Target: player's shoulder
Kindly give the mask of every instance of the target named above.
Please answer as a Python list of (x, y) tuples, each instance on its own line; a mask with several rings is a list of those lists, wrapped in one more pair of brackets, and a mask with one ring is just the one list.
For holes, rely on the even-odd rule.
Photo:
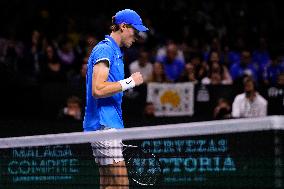
[(103, 41), (100, 42), (96, 45), (92, 51), (92, 56), (95, 57), (108, 56), (113, 56), (114, 54), (114, 52), (110, 45), (106, 43)]
[(104, 40), (100, 42), (95, 46), (94, 51), (98, 52), (106, 50), (107, 51), (111, 51), (109, 52), (113, 51), (111, 46), (109, 45), (111, 44), (109, 44)]

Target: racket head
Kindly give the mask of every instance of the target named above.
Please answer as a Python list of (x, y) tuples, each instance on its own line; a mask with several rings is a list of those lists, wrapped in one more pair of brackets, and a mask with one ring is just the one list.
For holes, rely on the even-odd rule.
[(129, 178), (139, 185), (151, 186), (155, 185), (161, 181), (162, 173), (162, 166), (159, 160), (155, 155), (151, 153), (147, 153), (142, 150), (137, 146), (127, 146), (124, 151), (126, 167), (127, 167), (128, 173)]

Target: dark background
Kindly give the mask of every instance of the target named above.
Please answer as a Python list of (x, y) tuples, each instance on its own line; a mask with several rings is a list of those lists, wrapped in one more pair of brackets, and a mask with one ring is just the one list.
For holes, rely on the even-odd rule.
[[(85, 90), (84, 83), (75, 84), (71, 82), (41, 82), (34, 74), (29, 56), (32, 32), (36, 30), (40, 32), (42, 37), (51, 43), (55, 41), (59, 44), (70, 34), (75, 33), (79, 36), (79, 42), (74, 48), (78, 54), (74, 70), (75, 74), (79, 73), (79, 68), (86, 53), (84, 49), (88, 47), (84, 40), (90, 34), (98, 40), (103, 39), (104, 35), (109, 33), (108, 29), (111, 23), (111, 18), (119, 9), (130, 8), (136, 10), (141, 16), (145, 24), (150, 30), (147, 41), (139, 45), (143, 47), (154, 54), (158, 47), (164, 45), (166, 41), (173, 40), (180, 44), (184, 43), (192, 44), (195, 39), (199, 41), (201, 48), (211, 43), (212, 38), (218, 36), (219, 29), (225, 26), (227, 31), (220, 40), (222, 45), (228, 45), (233, 47), (239, 37), (243, 38), (247, 48), (252, 50), (258, 48), (258, 41), (260, 37), (265, 37), (268, 42), (268, 49), (270, 54), (282, 55), (284, 51), (284, 42), (283, 33), (284, 29), (283, 18), (283, 7), (280, 1), (270, 1), (266, 0), (261, 2), (228, 0), (228, 1), (171, 0), (149, 1), (113, 0), (99, 1), (78, 0), (66, 1), (44, 0), (11, 0), (7, 1), (0, 1), (0, 40), (10, 40), (21, 50), (17, 54), (13, 51), (9, 52), (9, 60), (0, 59), (0, 130), (1, 136), (13, 136), (78, 131), (82, 131), (82, 120), (57, 120), (58, 111), (65, 105), (67, 97), (71, 95), (79, 96), (82, 100), (82, 106), (84, 110)], [(146, 85), (136, 89), (140, 95), (135, 98), (129, 98), (125, 97), (123, 106), (125, 125), (127, 127), (196, 121), (211, 120), (213, 109), (219, 97), (225, 97), (231, 102), (236, 94), (241, 92), (239, 86), (232, 85), (228, 86), (206, 86), (210, 96), (210, 101), (205, 103), (195, 103), (195, 114), (191, 117), (181, 117), (141, 118), (146, 98)], [(125, 66), (136, 58), (134, 53), (130, 50), (125, 52)], [(270, 86), (264, 86), (260, 83), (258, 87), (260, 93), (268, 99), (267, 90)], [(273, 110), (278, 101), (269, 103), (269, 114), (275, 114)], [(16, 70), (10, 62), (16, 62)], [(208, 29), (208, 25), (212, 25), (214, 29)], [(197, 93), (199, 86), (197, 85), (194, 92)], [(0, 54), (0, 58), (6, 56)]]

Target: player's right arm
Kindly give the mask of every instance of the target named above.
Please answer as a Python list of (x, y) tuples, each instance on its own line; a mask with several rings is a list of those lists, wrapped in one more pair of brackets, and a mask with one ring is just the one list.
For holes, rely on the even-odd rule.
[[(106, 60), (102, 60), (94, 65), (93, 71), (92, 82), (92, 95), (97, 98), (103, 98), (111, 96), (116, 93), (126, 90), (124, 85), (130, 85), (133, 86), (131, 88), (135, 86), (137, 86), (143, 83), (143, 79), (141, 73), (137, 72), (131, 75), (131, 77), (127, 78), (127, 79), (116, 82), (109, 82), (107, 81), (109, 73), (109, 62)], [(131, 81), (133, 84), (131, 85)], [(129, 84), (126, 83), (130, 82)]]
[(93, 71), (92, 82), (92, 95), (97, 98), (103, 98), (111, 96), (116, 93), (120, 92), (121, 90), (121, 86), (119, 82), (109, 82), (107, 81), (109, 73), (109, 63), (107, 60), (103, 60), (94, 65)]

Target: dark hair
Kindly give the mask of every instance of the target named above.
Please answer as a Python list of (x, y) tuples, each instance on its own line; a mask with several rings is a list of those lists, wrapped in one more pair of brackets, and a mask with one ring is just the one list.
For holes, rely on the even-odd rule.
[(71, 96), (67, 98), (67, 104), (72, 103), (72, 104), (75, 103), (79, 105), (80, 107), (81, 105), (81, 99), (79, 97), (75, 96)]
[(222, 97), (217, 100), (217, 104), (221, 103), (222, 102), (229, 104), (230, 104), (229, 100), (225, 98)]
[(252, 82), (254, 85), (255, 83), (254, 79), (250, 76), (246, 76), (245, 78), (244, 76), (243, 82), (244, 86), (246, 83)]
[(196, 58), (200, 59), (201, 63), (203, 60), (203, 58), (201, 53), (197, 52), (192, 52), (194, 53), (190, 53), (187, 59), (187, 63), (188, 62), (192, 61), (192, 59), (196, 59)]
[(118, 24), (115, 23), (115, 16), (113, 16), (112, 19), (112, 25), (110, 26), (110, 30), (114, 32), (118, 31), (120, 29)]
[(251, 82), (253, 84), (254, 90), (258, 90), (258, 86), (255, 80), (254, 80), (252, 76), (245, 76), (243, 79), (243, 86), (244, 88), (246, 84)]

